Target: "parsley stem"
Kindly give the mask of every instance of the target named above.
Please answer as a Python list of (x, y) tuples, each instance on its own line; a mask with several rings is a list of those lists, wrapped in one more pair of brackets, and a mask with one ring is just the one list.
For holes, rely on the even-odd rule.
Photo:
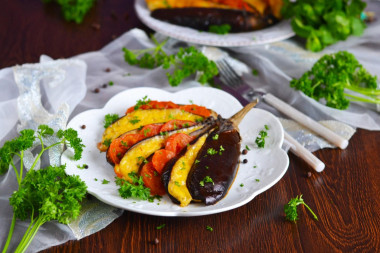
[(19, 173), (16, 167), (13, 162), (13, 160), (11, 160), (11, 165), (15, 172), (17, 181), (18, 183), (18, 185), (20, 185), (22, 178), (20, 178)]
[(302, 204), (311, 212), (314, 217), (314, 220), (315, 218), (318, 222), (318, 217), (317, 216), (307, 204), (303, 202)]
[(349, 97), (349, 100), (352, 101), (364, 102), (376, 104), (380, 104), (380, 99), (374, 99), (376, 98), (371, 99), (369, 98), (365, 98), (357, 96), (350, 94), (345, 93), (345, 96)]
[(7, 239), (4, 247), (2, 253), (6, 253), (7, 250), (9, 246), (13, 233), (15, 225), (16, 217), (15, 218), (15, 213), (13, 213), (12, 221), (11, 224)]

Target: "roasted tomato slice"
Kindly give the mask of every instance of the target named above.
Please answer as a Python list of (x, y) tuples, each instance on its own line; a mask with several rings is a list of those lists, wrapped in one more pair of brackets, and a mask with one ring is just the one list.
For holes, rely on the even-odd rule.
[(150, 188), (150, 191), (151, 195), (158, 195), (162, 196), (166, 193), (165, 189), (161, 180), (161, 176), (155, 169), (152, 162), (148, 162), (141, 168), (140, 175), (142, 176), (144, 184), (146, 187)]
[(152, 158), (152, 161), (153, 165), (157, 172), (161, 174), (164, 167), (167, 162), (172, 159), (175, 155), (176, 154), (172, 151), (164, 149), (162, 149), (155, 152)]
[(192, 121), (184, 120), (179, 120), (173, 119), (175, 120), (171, 120), (165, 123), (160, 130), (160, 132), (166, 132), (182, 128), (187, 127), (189, 127), (195, 125), (196, 123)]
[(178, 133), (171, 135), (167, 140), (165, 145), (165, 149), (173, 152), (176, 154), (178, 154), (183, 148), (187, 146), (188, 142), (189, 143), (196, 138), (194, 136), (190, 136), (186, 134), (182, 133)]
[(205, 107), (204, 106), (200, 106), (193, 104), (189, 105), (184, 105), (180, 106), (180, 110), (181, 109), (188, 112), (205, 117), (207, 118), (208, 117), (211, 115), (211, 111)]

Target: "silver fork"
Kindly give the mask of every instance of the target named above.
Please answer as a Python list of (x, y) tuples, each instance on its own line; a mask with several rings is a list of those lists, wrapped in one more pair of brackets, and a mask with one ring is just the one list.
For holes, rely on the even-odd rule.
[[(233, 95), (241, 102), (244, 104), (257, 98), (260, 98), (270, 105), (289, 117), (295, 120), (337, 146), (343, 149), (347, 147), (348, 141), (335, 133), (289, 105), (271, 94), (255, 91), (252, 87), (245, 83), (242, 79), (224, 58), (215, 61), (220, 73), (219, 77), (221, 82), (225, 85), (224, 88)], [(284, 132), (284, 137), (288, 142), (292, 144), (290, 150), (297, 155), (306, 161), (312, 168), (318, 172), (321, 172), (325, 166), (323, 162), (321, 161), (294, 139), (288, 133)]]

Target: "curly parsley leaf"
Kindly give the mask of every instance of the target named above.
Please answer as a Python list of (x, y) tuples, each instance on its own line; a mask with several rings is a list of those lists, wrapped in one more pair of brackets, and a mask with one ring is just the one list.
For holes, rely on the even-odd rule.
[(95, 0), (41, 0), (46, 3), (53, 2), (54, 2), (61, 6), (62, 12), (66, 21), (73, 21), (77, 23), (77, 24), (82, 23), (84, 17), (94, 4)]
[(118, 114), (107, 114), (107, 116), (106, 114), (103, 122), (104, 126), (104, 128), (106, 128), (118, 120), (119, 118)]
[(170, 55), (166, 54), (162, 48), (166, 42), (158, 43), (152, 36), (152, 40), (156, 43), (156, 47), (142, 50), (130, 50), (123, 47), (124, 57), (125, 61), (131, 65), (136, 65), (142, 68), (152, 69), (160, 66), (164, 69), (172, 68), (171, 72), (166, 73), (170, 86), (178, 86), (182, 81), (184, 79), (197, 72), (201, 73), (198, 80), (200, 83), (204, 84), (219, 73), (215, 63), (210, 60), (193, 46), (186, 48), (180, 48), (176, 54)]
[(351, 101), (380, 104), (380, 98), (379, 100), (380, 91), (378, 88), (377, 77), (370, 74), (358, 61), (353, 54), (346, 51), (342, 51), (332, 54), (327, 54), (321, 57), (313, 66), (310, 70), (306, 72), (298, 79), (294, 79), (290, 82), (290, 86), (298, 90), (300, 90), (306, 95), (316, 100), (317, 101), (324, 102), (326, 106), (342, 110), (348, 108)]
[(327, 46), (335, 43), (340, 40), (344, 40), (351, 35), (360, 36), (363, 32), (366, 26), (364, 22), (360, 19), (360, 15), (366, 6), (366, 3), (360, 0), (353, 0), (333, 1), (323, 0), (317, 1), (309, 0), (299, 1), (285, 0), (281, 11), (284, 17), (291, 20), (291, 24), (292, 28), (297, 35), (306, 39), (306, 49), (313, 51), (320, 51)]
[(13, 193), (10, 199), (10, 203), (13, 208), (15, 217), (21, 220), (30, 219), (31, 223), (15, 252), (24, 252), (34, 237), (40, 227), (45, 223), (52, 220), (56, 220), (61, 223), (67, 224), (78, 216), (80, 212), (82, 199), (85, 197), (87, 187), (85, 183), (80, 180), (79, 176), (69, 176), (65, 174), (65, 166), (50, 166), (44, 169), (29, 171), (23, 179), (18, 190)]
[(304, 201), (302, 198), (302, 195), (293, 198), (284, 206), (284, 210), (286, 217), (287, 220), (296, 222), (296, 220), (298, 220), (297, 206), (302, 204), (303, 205), (309, 210), (312, 215), (313, 215), (314, 219), (318, 220), (318, 217)]
[(143, 200), (149, 200), (150, 198), (150, 189), (144, 186), (143, 180), (142, 176), (139, 176), (135, 173), (130, 173), (127, 175), (131, 178), (132, 182), (133, 183), (131, 183), (124, 179), (118, 178), (117, 177), (115, 181), (119, 188), (118, 190), (121, 197), (126, 198), (135, 198)]

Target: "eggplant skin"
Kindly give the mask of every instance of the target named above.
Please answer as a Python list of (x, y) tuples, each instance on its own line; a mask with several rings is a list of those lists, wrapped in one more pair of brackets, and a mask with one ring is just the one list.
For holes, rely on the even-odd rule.
[(231, 27), (230, 33), (244, 32), (262, 29), (278, 22), (278, 19), (273, 16), (270, 11), (266, 11), (264, 15), (257, 13), (248, 12), (240, 10), (231, 9), (209, 8), (190, 7), (188, 8), (170, 8), (157, 9), (151, 12), (151, 17), (174, 24), (182, 26), (190, 27), (197, 30), (205, 31), (209, 31), (209, 27), (212, 25), (220, 25), (229, 24)]
[[(230, 187), (235, 178), (238, 168), (238, 163), (240, 154), (241, 138), (238, 129), (234, 128), (232, 123), (230, 122), (223, 122), (221, 127), (209, 135), (205, 143), (199, 152), (196, 159), (198, 162), (193, 164), (187, 179), (187, 186), (194, 201), (200, 201), (205, 203), (205, 205), (211, 205), (216, 203), (220, 200), (227, 194)], [(201, 186), (200, 182), (204, 180), (208, 175), (214, 182), (204, 182), (204, 186)], [(219, 152), (210, 156), (208, 151), (211, 148)], [(214, 138), (215, 134), (218, 134), (218, 140)], [(224, 150), (219, 154), (222, 145)]]

